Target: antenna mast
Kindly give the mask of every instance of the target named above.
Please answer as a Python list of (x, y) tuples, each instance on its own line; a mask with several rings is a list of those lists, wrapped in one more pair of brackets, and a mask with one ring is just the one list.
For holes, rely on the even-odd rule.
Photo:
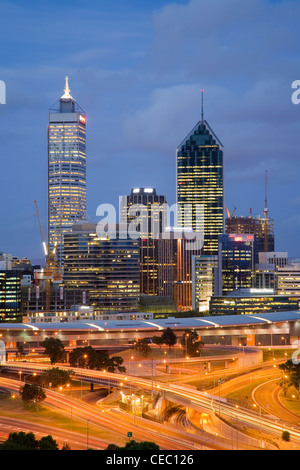
[(264, 218), (264, 251), (267, 252), (268, 252), (268, 244), (269, 226), (268, 213), (267, 194), (267, 190), (268, 174), (266, 169), (265, 174), (265, 199)]

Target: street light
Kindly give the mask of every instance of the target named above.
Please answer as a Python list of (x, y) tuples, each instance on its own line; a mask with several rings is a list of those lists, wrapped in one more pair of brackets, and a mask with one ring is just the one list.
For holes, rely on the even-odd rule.
[(70, 387), (71, 395), (71, 406), (70, 404), (71, 408), (71, 431), (73, 428), (73, 421), (72, 406), (72, 384), (68, 383), (66, 385), (69, 389)]
[(87, 420), (87, 451), (88, 449), (89, 433), (89, 423), (93, 418), (99, 414), (100, 413), (105, 411), (102, 409), (99, 410), (99, 411), (92, 416)]
[(256, 404), (252, 405), (255, 407), (257, 407), (258, 405), (259, 411), (259, 435), (261, 439), (261, 419), (262, 415), (261, 410), (261, 406)]
[(189, 337), (189, 333), (186, 333), (185, 336), (185, 355), (187, 355), (187, 338)]

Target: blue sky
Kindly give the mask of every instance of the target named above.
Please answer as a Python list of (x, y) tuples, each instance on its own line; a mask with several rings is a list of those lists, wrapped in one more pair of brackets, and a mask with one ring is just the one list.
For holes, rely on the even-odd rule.
[(290, 257), (300, 257), (299, 237), (300, 229), (300, 106), (292, 105), (292, 81), (300, 79), (298, 25), (300, 2), (293, 0), (184, 0), (178, 1), (144, 0), (0, 1), (0, 79), (5, 81), (7, 89), (7, 105), (0, 105), (0, 204), (1, 218), (0, 251), (37, 259), (42, 257), (41, 239), (33, 201), (38, 201), (45, 230), (47, 225), (47, 135), (48, 110), (62, 95), (65, 77), (68, 73), (72, 95), (87, 113), (87, 181), (88, 217), (95, 221), (97, 205), (104, 203), (117, 204), (119, 195), (127, 194), (135, 186), (155, 187), (160, 194), (165, 194), (170, 205), (175, 202), (176, 185), (175, 164), (176, 148), (200, 118), (201, 89), (205, 90), (205, 117), (225, 147), (225, 202), (231, 212), (236, 206), (238, 215), (263, 214), (265, 170), (268, 170), (268, 203), (270, 214), (275, 220), (275, 249), (289, 252)]

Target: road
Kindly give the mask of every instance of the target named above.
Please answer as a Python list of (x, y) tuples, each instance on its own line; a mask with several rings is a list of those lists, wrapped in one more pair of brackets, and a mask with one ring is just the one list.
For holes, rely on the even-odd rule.
[[(176, 403), (183, 399), (189, 408), (200, 407), (204, 410), (215, 415), (221, 414), (223, 418), (237, 421), (240, 426), (252, 427), (257, 430), (262, 430), (267, 434), (271, 433), (281, 437), (282, 425), (278, 420), (271, 416), (259, 416), (256, 412), (241, 407), (237, 408), (233, 405), (224, 401), (219, 401), (218, 396), (214, 396), (185, 387), (174, 384), (166, 384), (161, 382), (148, 380), (138, 377), (132, 377), (119, 374), (104, 373), (103, 371), (95, 371), (84, 369), (77, 369), (73, 371), (77, 378), (87, 381), (91, 381), (95, 383), (109, 383), (113, 384), (117, 387), (134, 387), (158, 390), (162, 393), (171, 393), (172, 400)], [(21, 363), (10, 366), (25, 371), (34, 370), (39, 372), (52, 366), (40, 365), (36, 364), (32, 365)], [(300, 446), (300, 429), (294, 429), (287, 423), (286, 428), (290, 433), (294, 441)], [(63, 369), (70, 370), (67, 366), (62, 366)]]
[(255, 402), (260, 409), (264, 412), (268, 413), (279, 418), (283, 422), (287, 422), (294, 425), (300, 429), (300, 416), (287, 409), (280, 400), (279, 395), (282, 389), (278, 384), (278, 378), (276, 378), (259, 385), (253, 390), (252, 397)]
[[(127, 431), (133, 432), (133, 438), (138, 441), (155, 441), (159, 446), (161, 450), (191, 450), (199, 449), (205, 443), (201, 438), (191, 440), (189, 434), (184, 435), (181, 431), (165, 424), (156, 423), (130, 415), (112, 410), (106, 407), (94, 406), (60, 393), (49, 390), (45, 390), (47, 398), (43, 403), (46, 406), (56, 409), (58, 412), (68, 416), (71, 424), (71, 419), (83, 421), (87, 431), (84, 435), (76, 433), (76, 445), (83, 449), (90, 447), (105, 449), (109, 443), (115, 443), (120, 446), (120, 441), (123, 441), (122, 446), (127, 442)], [(7, 379), (2, 377), (0, 380), (0, 387), (7, 389), (17, 393), (20, 388), (20, 380)], [(97, 427), (100, 431), (106, 435), (105, 439), (96, 439), (90, 436), (88, 429)], [(68, 440), (74, 441), (73, 432), (70, 436), (68, 431), (62, 431), (63, 435), (68, 436)], [(6, 425), (6, 418), (0, 416), (0, 424)], [(27, 428), (33, 429), (36, 425), (27, 421)], [(14, 420), (16, 427), (20, 427), (20, 420)], [(49, 428), (44, 426), (44, 430), (46, 434), (50, 434)], [(44, 432), (41, 427), (38, 432)]]

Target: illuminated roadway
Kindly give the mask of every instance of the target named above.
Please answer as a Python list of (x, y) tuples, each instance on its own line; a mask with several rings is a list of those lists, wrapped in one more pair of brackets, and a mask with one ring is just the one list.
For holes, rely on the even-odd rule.
[(294, 413), (285, 407), (281, 401), (279, 396), (282, 389), (278, 384), (278, 377), (275, 379), (273, 379), (261, 384), (254, 389), (252, 393), (252, 397), (255, 402), (259, 408), (263, 411), (272, 415), (276, 416), (283, 421), (299, 427), (300, 425), (300, 416)]
[[(46, 389), (46, 396), (45, 405), (54, 408), (67, 415), (71, 419), (77, 419), (83, 421), (86, 427), (88, 422), (90, 426), (96, 427), (104, 433), (106, 437), (99, 439), (94, 436), (90, 437), (87, 443), (87, 436), (72, 432), (44, 426), (38, 425), (34, 423), (4, 417), (0, 416), (0, 431), (6, 429), (10, 432), (18, 430), (37, 431), (44, 434), (49, 434), (61, 441), (61, 436), (64, 436), (63, 442), (68, 442), (71, 448), (84, 448), (91, 447), (97, 449), (103, 449), (107, 447), (108, 443), (117, 443), (121, 440), (124, 446), (126, 441), (126, 433), (128, 430), (133, 431), (133, 438), (140, 441), (155, 441), (160, 447), (160, 449), (173, 450), (196, 450), (204, 447), (203, 444), (206, 444), (206, 448), (222, 449), (223, 447), (200, 437), (200, 438), (181, 431), (165, 424), (155, 423), (113, 409), (111, 410), (104, 407), (95, 407), (76, 399), (68, 397), (63, 394)], [(19, 380), (0, 378), (0, 386), (12, 391), (17, 392), (24, 383)]]
[[(260, 416), (255, 412), (241, 407), (237, 408), (233, 405), (228, 403), (224, 400), (219, 401), (218, 396), (212, 396), (202, 392), (192, 390), (186, 387), (173, 384), (165, 384), (137, 377), (84, 369), (74, 369), (64, 366), (59, 366), (63, 369), (68, 370), (73, 370), (75, 378), (90, 382), (120, 387), (134, 387), (143, 388), (149, 390), (153, 389), (164, 393), (168, 393), (168, 398), (175, 402), (184, 400), (185, 406), (192, 408), (196, 406), (202, 409), (215, 414), (221, 414), (223, 418), (233, 419), (238, 420), (240, 424), (244, 424), (266, 432), (281, 436), (282, 430), (282, 423), (270, 416)], [(16, 363), (12, 364), (8, 363), (5, 367), (16, 370), (16, 369), (31, 372), (41, 372), (52, 366), (46, 365), (40, 365), (36, 364), (32, 365), (21, 363)], [(284, 427), (289, 431), (294, 442), (300, 443), (300, 430), (295, 428), (293, 429), (288, 424)]]

